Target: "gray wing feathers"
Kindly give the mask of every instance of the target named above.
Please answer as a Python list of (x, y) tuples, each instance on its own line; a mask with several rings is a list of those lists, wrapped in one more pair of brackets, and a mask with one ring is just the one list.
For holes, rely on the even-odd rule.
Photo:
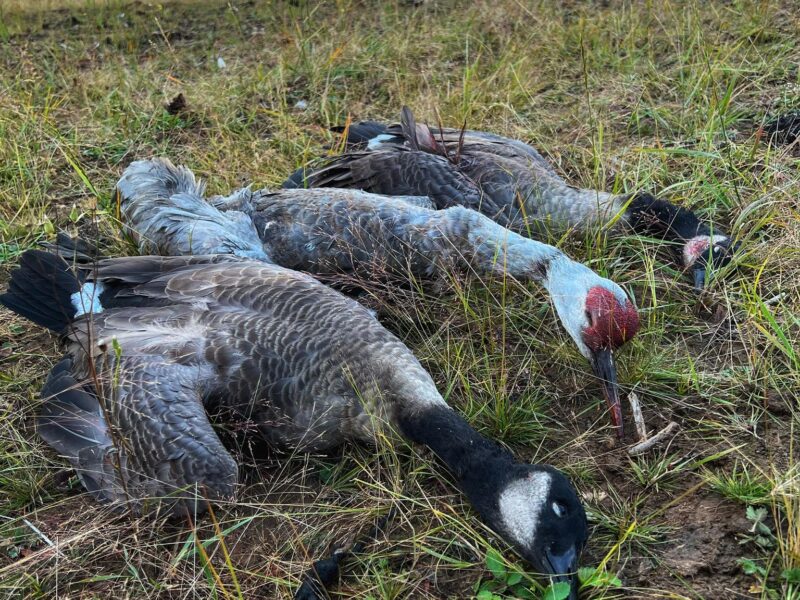
[(307, 176), (312, 187), (331, 187), (356, 188), (378, 194), (395, 195), (428, 196), (440, 208), (457, 205), (479, 208), (483, 199), (481, 193), (475, 183), (459, 172), (443, 157), (423, 152), (398, 148), (394, 149), (345, 154), (325, 161), (322, 167)]
[(177, 503), (174, 510), (204, 510), (203, 498), (214, 500), (234, 497), (238, 467), (211, 428), (199, 393), (206, 375), (200, 366), (183, 366), (161, 356), (125, 356), (113, 381), (108, 381), (109, 386), (116, 382), (115, 388), (106, 391), (117, 395), (116, 401), (111, 403), (113, 417), (128, 456), (128, 471), (135, 474), (128, 482), (129, 492), (136, 497), (179, 498), (186, 504)]
[[(497, 135), (491, 133), (471, 130), (465, 130), (463, 136), (462, 149), (480, 151), (514, 160), (526, 167), (534, 166), (545, 171), (554, 176), (558, 176), (552, 164), (546, 159), (533, 147), (518, 140)], [(431, 127), (433, 138), (439, 142), (443, 141), (449, 153), (454, 155), (458, 152), (459, 142), (462, 137), (462, 130), (449, 128), (440, 129)]]
[(43, 388), (41, 395), (43, 400), (36, 422), (38, 434), (58, 453), (69, 461), (84, 486), (98, 501), (107, 502), (123, 500), (125, 496), (118, 466), (124, 467), (125, 459), (117, 463), (120, 457), (113, 444), (99, 402), (90, 389), (80, 383), (71, 372), (73, 361), (68, 357), (63, 359), (52, 370)]
[(384, 138), (373, 140), (367, 152), (354, 152), (322, 161), (322, 165), (305, 176), (311, 186), (353, 187), (384, 194), (427, 194), (439, 208), (459, 204), (479, 211), (503, 225), (529, 236), (542, 226), (554, 226), (560, 230), (584, 230), (591, 225), (608, 223), (620, 209), (620, 200), (614, 195), (572, 188), (536, 149), (520, 141), (481, 131), (431, 127), (417, 123), (408, 109), (404, 107), (400, 123), (386, 127)]
[[(93, 356), (98, 375), (88, 383), (99, 383), (99, 393), (106, 403), (107, 413), (103, 412), (93, 386), (82, 387), (78, 382), (86, 371), (86, 355), (78, 363), (66, 358), (53, 371), (42, 393), (47, 396), (38, 417), (37, 428), (43, 439), (72, 464), (85, 487), (99, 500), (122, 503), (139, 513), (145, 500), (164, 501), (175, 514), (205, 510), (205, 499), (216, 500), (234, 497), (237, 480), (237, 466), (219, 440), (208, 421), (200, 394), (209, 375), (202, 364), (179, 365), (181, 340), (172, 335), (164, 336), (159, 345), (158, 332), (147, 326), (135, 308), (125, 331), (120, 314), (106, 323), (98, 319), (99, 330), (109, 333), (113, 330), (123, 353), (118, 362), (111, 352)], [(126, 335), (138, 325), (144, 336)], [(143, 354), (149, 347), (166, 354)], [(185, 355), (190, 342), (183, 341)]]

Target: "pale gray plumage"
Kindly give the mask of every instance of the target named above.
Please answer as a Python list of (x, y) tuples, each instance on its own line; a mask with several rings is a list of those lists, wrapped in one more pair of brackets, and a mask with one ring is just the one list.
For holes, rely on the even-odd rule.
[[(266, 254), (260, 241), (253, 231), (250, 218), (244, 213), (231, 209), (223, 214), (208, 203), (198, 204), (195, 198), (204, 196), (205, 184), (196, 180), (192, 172), (185, 168), (173, 166), (169, 169), (128, 169), (117, 183), (126, 223), (137, 223), (137, 229), (125, 229), (137, 239), (141, 251), (173, 255), (232, 254), (246, 258), (269, 261), (270, 257)], [(230, 207), (246, 205), (251, 194), (249, 189), (245, 188), (226, 199)], [(132, 204), (124, 200), (133, 195), (148, 197), (149, 203)]]
[[(633, 307), (625, 292), (614, 282), (601, 277), (556, 248), (516, 234), (478, 212), (457, 205), (437, 212), (426, 198), (381, 196), (356, 190), (329, 188), (324, 189), (240, 190), (227, 197), (215, 197), (205, 202), (202, 187), (187, 168), (175, 166), (165, 158), (133, 162), (126, 170), (119, 184), (122, 217), (127, 229), (133, 233), (142, 250), (174, 255), (188, 254), (192, 245), (219, 252), (231, 247), (236, 254), (254, 255), (256, 240), (260, 240), (263, 256), (284, 267), (319, 274), (353, 273), (369, 281), (390, 273), (425, 278), (440, 276), (448, 270), (510, 276), (522, 282), (535, 281), (546, 287), (565, 326), (581, 352), (589, 358), (590, 352), (582, 338), (584, 329), (590, 326), (586, 316), (586, 296), (594, 286), (608, 290), (622, 307)], [(171, 203), (175, 189), (182, 190), (174, 208)], [(232, 217), (241, 226), (238, 230), (228, 226)], [(193, 225), (195, 211), (203, 225)], [(243, 216), (250, 216), (250, 227), (245, 226)]]
[(728, 263), (735, 248), (729, 237), (703, 223), (691, 211), (647, 194), (612, 194), (597, 190), (576, 188), (568, 184), (534, 148), (519, 141), (484, 132), (433, 127), (418, 124), (410, 110), (404, 106), (399, 124), (388, 126), (372, 121), (351, 124), (347, 129), (348, 153), (320, 160), (309, 168), (299, 170), (284, 183), (284, 187), (331, 187), (354, 188), (382, 194), (426, 194), (439, 209), (458, 204), (478, 210), (504, 226), (530, 237), (542, 228), (564, 231), (587, 231), (598, 225), (613, 229), (630, 229), (638, 233), (659, 236), (680, 248), (684, 267), (692, 269), (696, 287), (703, 287), (707, 266), (722, 267)]

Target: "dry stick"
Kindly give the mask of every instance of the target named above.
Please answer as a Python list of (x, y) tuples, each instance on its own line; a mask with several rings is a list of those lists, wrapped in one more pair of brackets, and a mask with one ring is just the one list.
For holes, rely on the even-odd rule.
[(42, 540), (49, 546), (54, 548), (55, 546), (54, 542), (45, 534), (39, 529), (30, 522), (26, 517), (21, 520)]
[(652, 437), (633, 446), (628, 449), (628, 454), (632, 456), (642, 454), (671, 435), (679, 427), (678, 423), (673, 421)]
[(646, 427), (644, 421), (638, 396), (635, 392), (631, 392), (628, 396), (628, 398), (632, 411), (638, 439), (639, 443), (646, 441), (648, 437)]

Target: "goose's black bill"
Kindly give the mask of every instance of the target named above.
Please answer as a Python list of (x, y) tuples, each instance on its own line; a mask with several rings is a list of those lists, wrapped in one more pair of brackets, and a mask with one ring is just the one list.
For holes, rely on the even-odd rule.
[(574, 547), (570, 547), (567, 551), (562, 554), (556, 554), (549, 551), (546, 554), (546, 563), (552, 573), (551, 579), (556, 582), (566, 582), (570, 584), (570, 593), (567, 600), (578, 600), (578, 594), (579, 582), (576, 574), (578, 566), (578, 559), (579, 553)]

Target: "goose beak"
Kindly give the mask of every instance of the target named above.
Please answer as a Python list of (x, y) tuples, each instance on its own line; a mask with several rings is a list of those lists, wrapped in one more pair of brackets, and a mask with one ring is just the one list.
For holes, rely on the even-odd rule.
[(701, 291), (705, 288), (705, 283), (706, 269), (703, 267), (694, 267), (693, 271), (694, 287), (695, 291)]
[(609, 409), (612, 422), (616, 430), (618, 438), (623, 436), (623, 424), (619, 390), (617, 380), (616, 371), (613, 359), (613, 352), (609, 349), (601, 349), (592, 353), (592, 364), (595, 374), (602, 382), (604, 395)]
[(578, 593), (579, 583), (577, 573), (578, 553), (574, 547), (570, 547), (567, 551), (562, 554), (555, 554), (549, 551), (546, 552), (546, 562), (551, 571), (551, 579), (555, 582), (566, 582), (570, 584), (570, 592), (567, 600), (578, 600)]

